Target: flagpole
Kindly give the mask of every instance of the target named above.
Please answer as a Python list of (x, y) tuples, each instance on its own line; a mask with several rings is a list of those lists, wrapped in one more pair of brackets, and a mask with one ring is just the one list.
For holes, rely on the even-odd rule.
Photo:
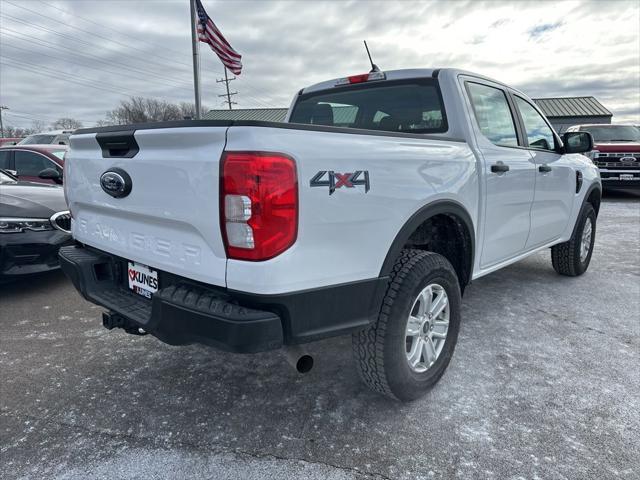
[(197, 32), (196, 21), (196, 13), (195, 0), (190, 0), (191, 24), (192, 43), (193, 61), (194, 84), (195, 102), (195, 115), (198, 121), (201, 117), (201, 107), (200, 86), (199, 63), (199, 52)]

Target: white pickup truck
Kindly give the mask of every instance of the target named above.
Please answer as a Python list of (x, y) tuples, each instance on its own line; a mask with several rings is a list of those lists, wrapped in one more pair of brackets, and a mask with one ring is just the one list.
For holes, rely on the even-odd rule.
[(199, 343), (234, 352), (253, 352), (285, 348), (300, 371), (308, 370), (313, 362), (298, 345), (328, 337), (351, 333), (355, 360), (365, 384), (379, 392), (406, 402), (421, 396), (442, 376), (452, 356), (460, 325), (461, 295), (470, 281), (550, 247), (552, 264), (558, 274), (580, 276), (590, 264), (602, 187), (596, 166), (581, 153), (592, 149), (592, 137), (584, 131), (558, 136), (528, 96), (498, 81), (456, 69), (416, 69), (369, 73), (327, 81), (301, 90), (294, 98), (285, 124), (250, 121), (184, 121), (76, 130), (66, 159), (64, 184), (76, 245), (60, 249), (61, 266), (85, 298), (106, 308), (102, 321), (107, 328), (121, 327), (131, 333), (149, 333), (172, 345)]

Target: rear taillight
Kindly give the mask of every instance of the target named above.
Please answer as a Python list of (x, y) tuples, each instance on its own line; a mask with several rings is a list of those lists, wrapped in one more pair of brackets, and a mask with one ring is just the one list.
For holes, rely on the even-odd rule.
[(225, 152), (222, 157), (220, 198), (221, 228), (228, 258), (244, 260), (259, 261), (270, 259), (282, 253), (295, 242), (297, 235), (298, 213), (298, 193), (296, 169), (294, 160), (284, 154), (260, 152)]

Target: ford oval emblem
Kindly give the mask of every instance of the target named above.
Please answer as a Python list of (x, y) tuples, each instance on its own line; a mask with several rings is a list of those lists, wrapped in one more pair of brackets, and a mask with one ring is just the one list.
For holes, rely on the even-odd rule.
[(123, 170), (119, 168), (113, 168), (101, 174), (100, 183), (103, 191), (114, 198), (119, 198), (126, 197), (131, 192), (132, 186), (132, 182), (130, 176)]

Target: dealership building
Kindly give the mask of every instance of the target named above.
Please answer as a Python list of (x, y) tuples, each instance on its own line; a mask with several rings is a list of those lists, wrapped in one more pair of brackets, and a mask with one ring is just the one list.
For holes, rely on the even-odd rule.
[[(539, 98), (534, 101), (547, 118), (558, 133), (564, 133), (569, 126), (581, 124), (610, 124), (613, 114), (608, 110), (593, 96), (583, 96), (581, 97), (571, 97)], [(254, 108), (256, 109), (210, 110), (204, 115), (202, 119), (215, 120), (251, 120), (277, 122), (284, 122), (288, 108)]]
[(608, 110), (593, 96), (577, 97), (539, 98), (533, 100), (547, 118), (558, 133), (563, 133), (571, 126), (581, 124), (610, 124), (612, 119), (613, 114)]

